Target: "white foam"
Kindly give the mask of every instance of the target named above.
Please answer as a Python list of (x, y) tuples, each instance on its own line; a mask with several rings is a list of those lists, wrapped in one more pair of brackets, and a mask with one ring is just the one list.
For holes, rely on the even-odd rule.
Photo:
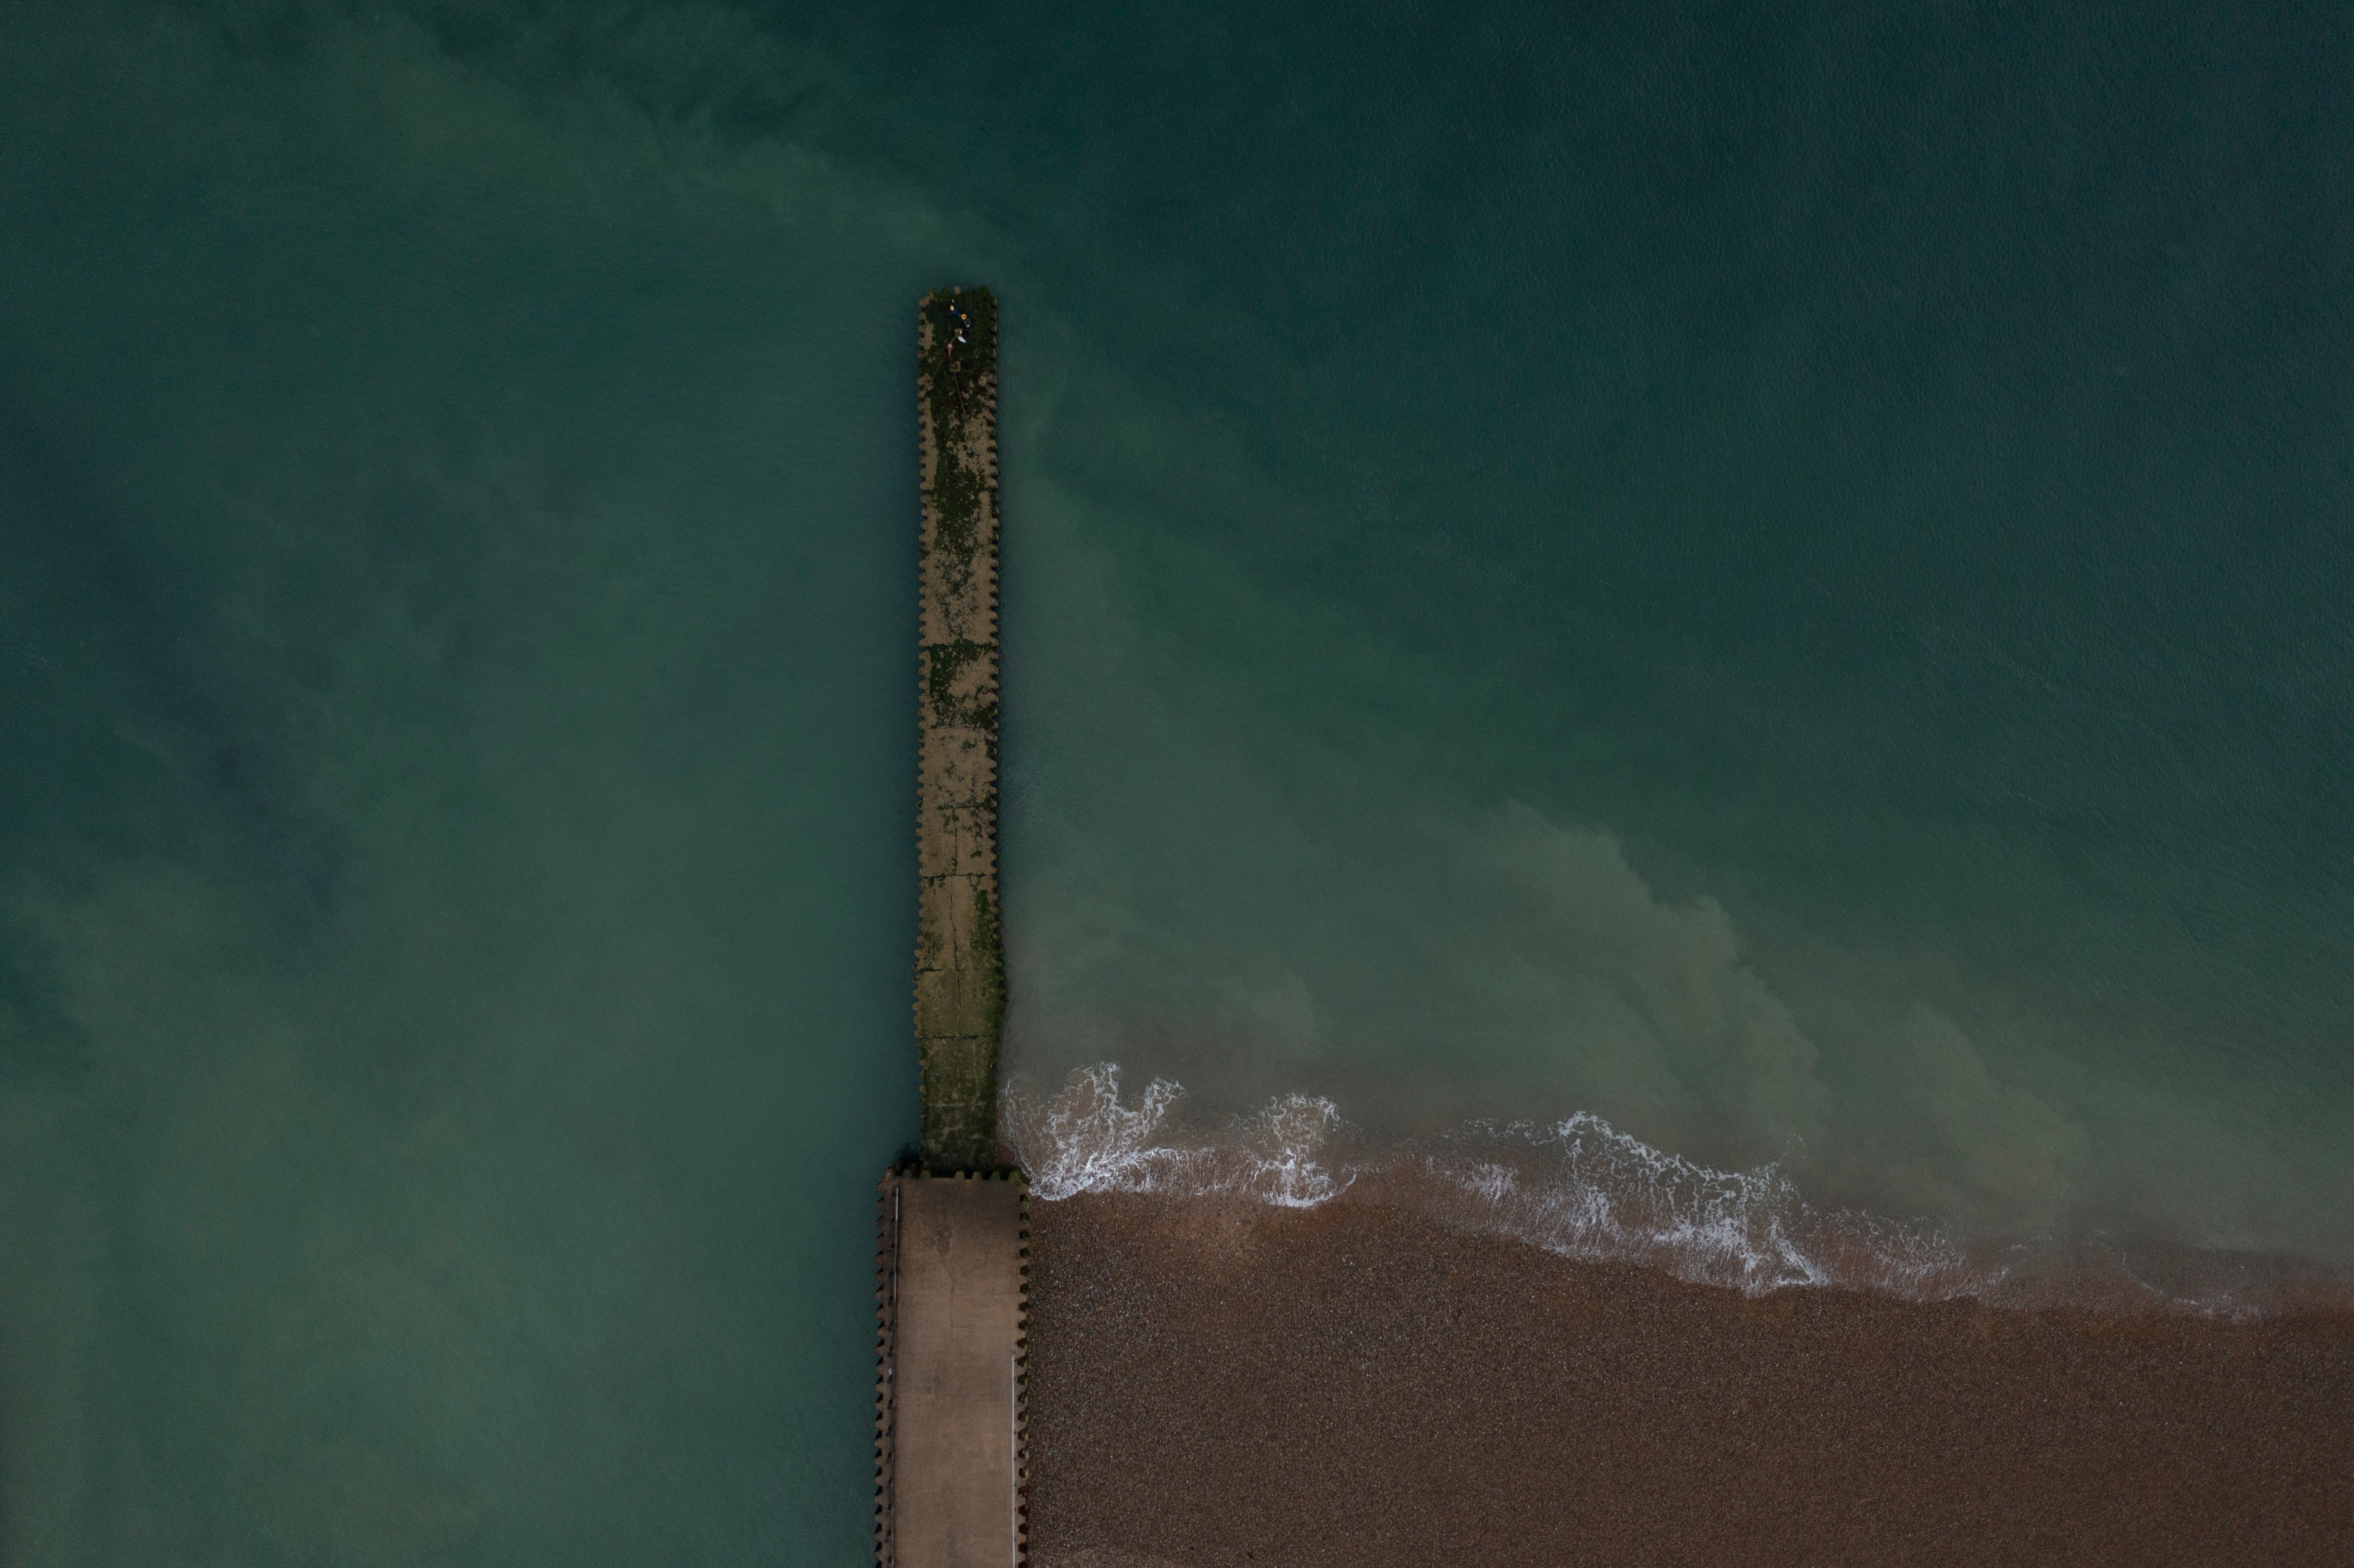
[(1717, 1170), (1654, 1148), (1587, 1112), (1551, 1124), (1473, 1124), (1417, 1158), (1423, 1171), (1458, 1197), (1482, 1226), (1570, 1257), (1641, 1262), (1687, 1280), (1734, 1287), (1753, 1295), (1793, 1286), (1846, 1286), (1924, 1299), (1978, 1291), (1992, 1282), (1934, 1233), (1861, 1214), (1809, 1206), (1776, 1163), (1741, 1171)]
[(1121, 1103), (1118, 1065), (1106, 1062), (1076, 1073), (1055, 1097), (1040, 1103), (1008, 1086), (1005, 1135), (1023, 1159), (1035, 1196), (1050, 1202), (1089, 1192), (1235, 1195), (1285, 1207), (1311, 1208), (1337, 1196), (1365, 1172), (1419, 1172), (1424, 1197), (1452, 1221), (1580, 1259), (1641, 1262), (1684, 1279), (1761, 1293), (1794, 1286), (1845, 1286), (1920, 1300), (1989, 1292), (2001, 1275), (1977, 1268), (1935, 1233), (1863, 1214), (1812, 1208), (1775, 1163), (1742, 1172), (1716, 1170), (1652, 1147), (1585, 1112), (1552, 1124), (1471, 1124), (1433, 1145), (1405, 1147), (1370, 1165), (1329, 1164), (1326, 1151), (1342, 1119), (1329, 1098), (1288, 1094), (1209, 1138), (1179, 1139), (1169, 1119), (1184, 1091), (1172, 1080), (1154, 1078), (1133, 1107)]
[(1299, 1095), (1281, 1096), (1257, 1114), (1228, 1127), (1223, 1139), (1184, 1143), (1162, 1139), (1164, 1122), (1183, 1091), (1172, 1080), (1154, 1078), (1134, 1109), (1119, 1102), (1119, 1067), (1108, 1062), (1075, 1073), (1055, 1098), (1040, 1104), (1010, 1086), (1006, 1097), (1005, 1131), (1030, 1176), (1033, 1195), (1054, 1202), (1086, 1192), (1158, 1192), (1182, 1195), (1235, 1194), (1285, 1207), (1314, 1207), (1339, 1194), (1353, 1177), (1330, 1169), (1317, 1159), (1341, 1123), (1337, 1107), (1327, 1098)]

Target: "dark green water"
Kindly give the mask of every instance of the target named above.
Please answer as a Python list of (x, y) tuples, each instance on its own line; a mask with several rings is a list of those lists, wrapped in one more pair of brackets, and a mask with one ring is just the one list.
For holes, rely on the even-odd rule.
[(0, 1560), (30, 1563), (855, 1563), (866, 1554), (872, 1178), (912, 1135), (912, 302), (928, 286), (985, 280), (1004, 298), (1011, 1064), (1035, 1094), (1096, 1062), (1183, 1082), (1198, 1137), (1279, 1094), (1329, 1096), (1363, 1148), (1584, 1111), (1650, 1146), (1983, 1243), (2127, 1235), (2354, 1266), (2354, 108), (2349, 22), (2309, 8), (1774, 8), (987, 11), (628, 6), (17, 5), (0, 21)]

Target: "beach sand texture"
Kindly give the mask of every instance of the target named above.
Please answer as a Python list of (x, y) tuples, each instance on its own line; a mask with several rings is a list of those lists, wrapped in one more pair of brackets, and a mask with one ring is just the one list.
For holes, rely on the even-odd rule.
[(995, 1164), (995, 1075), (1004, 992), (998, 930), (996, 857), (998, 661), (995, 301), (983, 290), (944, 290), (926, 295), (918, 310), (918, 427), (920, 457), (919, 927), (915, 981), (915, 1021), (922, 1077), (924, 1160), (935, 1170), (981, 1170)]
[(2017, 1310), (1963, 1301), (1925, 1306), (1814, 1288), (1749, 1297), (1625, 1266), (1579, 1264), (1352, 1194), (1306, 1213), (1227, 1200), (1092, 1194), (1034, 1206), (1030, 1408), (1032, 1562), (1041, 1568), (1205, 1568), (1225, 1564), (1844, 1563), (2343, 1563), (2354, 1561), (2354, 1319), (2339, 1314), (2256, 1320)]

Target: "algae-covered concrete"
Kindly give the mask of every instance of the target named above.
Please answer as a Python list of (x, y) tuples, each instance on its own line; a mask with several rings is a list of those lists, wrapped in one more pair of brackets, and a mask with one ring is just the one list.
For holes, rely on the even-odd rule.
[(922, 299), (918, 319), (918, 415), (921, 490), (920, 571), (919, 933), (916, 964), (915, 1014), (922, 1083), (922, 1153), (932, 1170), (983, 1170), (994, 1165), (996, 1069), (1004, 1000), (996, 880), (997, 728), (999, 666), (996, 611), (999, 525), (995, 408), (997, 304), (986, 289), (938, 290)]
[(928, 1177), (895, 1171), (882, 1182), (878, 1235), (877, 1560), (882, 1568), (1002, 1568), (1025, 1556), (1023, 1487), (1023, 1362), (1025, 1308), (1026, 1187), (1017, 1175)]
[(1005, 994), (996, 900), (998, 649), (996, 620), (998, 515), (994, 429), (996, 304), (984, 289), (927, 294), (918, 309), (918, 403), (920, 464), (919, 925), (914, 1010), (922, 1080), (922, 1159), (884, 1178), (878, 1260), (876, 1552), (884, 1568), (962, 1568), (1021, 1563), (1024, 1552), (1021, 1402), (1026, 1187), (1019, 1172), (995, 1170), (995, 1077)]

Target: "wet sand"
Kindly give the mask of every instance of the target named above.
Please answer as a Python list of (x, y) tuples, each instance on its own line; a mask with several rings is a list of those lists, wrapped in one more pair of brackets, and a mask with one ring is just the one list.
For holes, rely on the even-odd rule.
[(1304, 1213), (1231, 1201), (1094, 1195), (1033, 1206), (1029, 1408), (1031, 1562), (1038, 1568), (1204, 1568), (1224, 1564), (1839, 1563), (2354, 1563), (2354, 1315), (2312, 1315), (2249, 1322), (1905, 1303), (1814, 1289), (1751, 1298), (1631, 1268), (1575, 1263), (1354, 1195)]

